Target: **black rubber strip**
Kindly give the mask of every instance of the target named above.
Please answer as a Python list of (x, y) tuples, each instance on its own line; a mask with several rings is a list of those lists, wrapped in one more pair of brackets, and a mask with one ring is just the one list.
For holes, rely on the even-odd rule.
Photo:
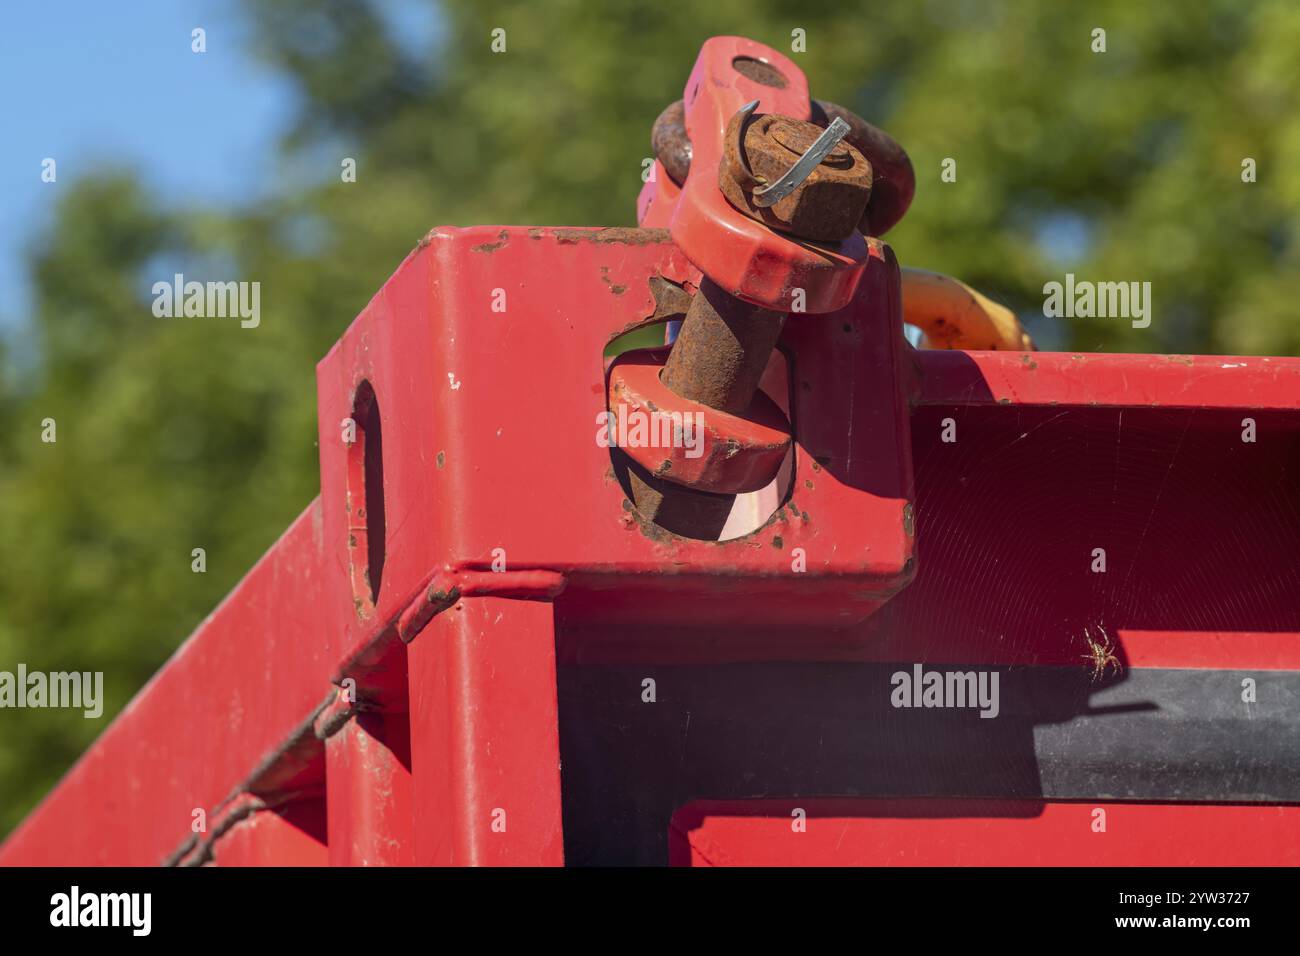
[[(1300, 671), (1139, 669), (1094, 679), (1089, 667), (997, 667), (999, 714), (982, 719), (977, 708), (895, 708), (891, 675), (913, 669), (907, 664), (748, 664), (683, 667), (561, 667), (560, 715), (567, 860), (572, 863), (663, 863), (667, 824), (672, 811), (691, 800), (801, 796), (944, 797), (1287, 803), (1300, 802)], [(654, 679), (655, 703), (644, 702), (644, 679)], [(1255, 682), (1253, 704), (1242, 700), (1247, 678)], [(971, 670), (978, 666), (927, 665), (927, 670)]]

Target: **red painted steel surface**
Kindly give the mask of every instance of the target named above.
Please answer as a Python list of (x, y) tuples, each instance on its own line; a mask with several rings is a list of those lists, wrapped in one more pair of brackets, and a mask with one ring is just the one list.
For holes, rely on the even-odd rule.
[[(298, 732), (330, 691), (329, 677), (338, 663), (338, 649), (322, 616), (321, 526), (319, 508), (315, 502), (134, 699), (30, 817), (0, 846), (0, 864), (155, 865), (192, 842), (201, 842), (213, 833), (222, 814), (263, 760), (275, 757)], [(206, 832), (194, 833), (196, 809), (206, 813)]]
[(1243, 413), (1273, 410), (1295, 410), (1300, 402), (1300, 360), (1290, 357), (1151, 355), (1122, 354), (935, 351), (916, 353), (924, 374), (916, 376), (914, 402), (920, 405), (981, 405), (988, 404), (1216, 409), (1243, 409)]
[[(1300, 840), (1276, 846), (1277, 834), (1300, 832), (1300, 806), (1228, 806), (1185, 804), (1000, 802), (988, 800), (816, 800), (795, 804), (789, 801), (754, 801), (744, 804), (694, 803), (674, 814), (670, 834), (670, 863), (681, 866), (1300, 866)], [(794, 807), (805, 810), (804, 830), (795, 829)], [(1094, 830), (1097, 809), (1105, 811), (1105, 833)]]
[(410, 721), (407, 713), (363, 713), (351, 718), (325, 740), (328, 820), (327, 833), (328, 863), (332, 866), (414, 865), (415, 861), (413, 836), (415, 813), (410, 747)]
[[(656, 307), (647, 280), (656, 273), (678, 282), (699, 278), (663, 232), (636, 230), (483, 228), (438, 231), (399, 270), (320, 366), (322, 508), (326, 539), (335, 543), (336, 562), (346, 566), (345, 458), (337, 431), (362, 380), (375, 387), (386, 433), (384, 471), (389, 531), (382, 592), (374, 614), (354, 614), (355, 595), (335, 589), (331, 614), (347, 624), (346, 646), (360, 649), (379, 622), (390, 621), (413, 601), (434, 568), (490, 572), (498, 548), (510, 573), (542, 568), (561, 573), (573, 612), (609, 618), (635, 599), (649, 618), (710, 620), (738, 625), (750, 621), (839, 622), (863, 619), (912, 575), (912, 539), (904, 527), (910, 480), (904, 396), (897, 371), (903, 353), (896, 264), (886, 246), (875, 242), (855, 303), (835, 316), (792, 316), (782, 342), (798, 357), (796, 488), (791, 504), (753, 538), (727, 545), (677, 538), (642, 527), (626, 507), (608, 450), (597, 443), (597, 417), (606, 410), (605, 345), (621, 333), (645, 323)], [(796, 579), (789, 574), (791, 548), (807, 551), (808, 571)], [(508, 355), (547, 355), (545, 365), (505, 368)], [(760, 609), (742, 601), (759, 578), (768, 604)], [(506, 294), (507, 313), (491, 311), (494, 288)], [(540, 402), (555, 381), (566, 382), (562, 395)], [(672, 606), (643, 600), (671, 592)], [(667, 563), (676, 569), (670, 579), (658, 573)], [(535, 463), (523, 477), (519, 462)]]
[(330, 856), (326, 843), (326, 801), (322, 796), (311, 800), (296, 801), (279, 810), (264, 809), (256, 811), (234, 823), (215, 845), (211, 863), (223, 867), (260, 866), (324, 867), (330, 863)]
[(411, 645), (411, 714), (415, 804), (414, 862), (426, 865), (563, 865), (563, 848), (553, 612), (550, 603), (488, 598), (466, 601), (433, 619), (425, 633)]
[[(637, 523), (595, 434), (606, 400), (604, 345), (652, 315), (651, 275), (691, 284), (700, 276), (662, 231), (486, 228), (435, 230), (402, 265), (319, 367), (322, 494), (0, 849), (0, 864), (282, 861), (319, 857), (296, 826), (281, 851), (236, 849), (268, 816), (301, 813), (329, 797), (321, 845), (334, 862), (561, 863), (564, 855), (554, 693), (555, 616), (562, 618), (558, 652), (567, 662), (886, 659), (988, 661), (1078, 665), (1078, 645), (1056, 625), (1063, 616), (1091, 621), (1096, 596), (1063, 582), (1096, 531), (1139, 545), (1136, 578), (1116, 591), (1118, 652), (1128, 665), (1296, 669), (1293, 537), (1279, 516), (1287, 487), (1276, 484), (1300, 434), (1300, 362), (1290, 359), (913, 352), (901, 341), (896, 264), (886, 246), (875, 242), (853, 304), (833, 316), (793, 316), (781, 341), (790, 369), (796, 452), (790, 501), (758, 532), (725, 544), (678, 539)], [(373, 385), (383, 427), (385, 548), (382, 584), (373, 608), (349, 571), (348, 452), (339, 432), (363, 380)], [(397, 754), (366, 762), (352, 728), (322, 742), (313, 730), (346, 676), (383, 727), (412, 715), (408, 814)], [(1189, 542), (1229, 548), (1215, 579), (1203, 579)], [(1238, 429), (1246, 414), (1284, 440), (1242, 447)], [(995, 569), (1029, 549), (1032, 580), (1003, 580)], [(959, 555), (987, 557), (988, 576), (954, 582)], [(395, 788), (387, 798), (349, 778), (358, 766), (384, 776)], [(955, 416), (964, 439), (945, 451), (936, 438), (943, 417)], [(926, 509), (913, 514), (912, 442)], [(1232, 603), (1261, 580), (1273, 589), (1252, 606)], [(238, 809), (245, 798), (264, 801), (251, 826)], [(793, 548), (806, 550), (807, 572), (791, 574)], [(508, 312), (490, 310), (495, 288), (506, 291)], [(505, 833), (492, 831), (493, 810), (505, 809)], [(206, 831), (193, 832), (194, 810), (206, 811)], [(455, 690), (449, 697), (428, 693), (437, 681)]]

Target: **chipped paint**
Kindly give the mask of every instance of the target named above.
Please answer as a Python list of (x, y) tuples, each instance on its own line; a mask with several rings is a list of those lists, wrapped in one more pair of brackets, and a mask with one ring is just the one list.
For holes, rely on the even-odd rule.
[(509, 239), (509, 232), (503, 228), (498, 234), (498, 238), (496, 242), (492, 242), (484, 243), (471, 247), (471, 251), (479, 253), (492, 254), (507, 244)]

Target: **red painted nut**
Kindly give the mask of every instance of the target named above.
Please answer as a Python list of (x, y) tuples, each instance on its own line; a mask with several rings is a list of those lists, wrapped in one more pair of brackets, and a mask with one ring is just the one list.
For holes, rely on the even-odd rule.
[(659, 378), (664, 364), (664, 350), (642, 350), (621, 355), (608, 374), (606, 438), (652, 475), (693, 489), (720, 494), (736, 494), (760, 490), (774, 478), (791, 444), (790, 426), (783, 412), (765, 393), (757, 392), (745, 413), (732, 414), (677, 396)]

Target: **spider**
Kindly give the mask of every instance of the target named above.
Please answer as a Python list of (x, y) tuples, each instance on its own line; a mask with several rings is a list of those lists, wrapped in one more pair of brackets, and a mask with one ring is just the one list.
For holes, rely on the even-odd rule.
[(1094, 683), (1100, 680), (1105, 674), (1107, 667), (1113, 666), (1116, 676), (1122, 672), (1122, 664), (1114, 653), (1114, 648), (1102, 624), (1097, 626), (1101, 637), (1095, 641), (1088, 628), (1084, 628), (1084, 635), (1090, 652), (1081, 657), (1092, 664), (1092, 679)]

